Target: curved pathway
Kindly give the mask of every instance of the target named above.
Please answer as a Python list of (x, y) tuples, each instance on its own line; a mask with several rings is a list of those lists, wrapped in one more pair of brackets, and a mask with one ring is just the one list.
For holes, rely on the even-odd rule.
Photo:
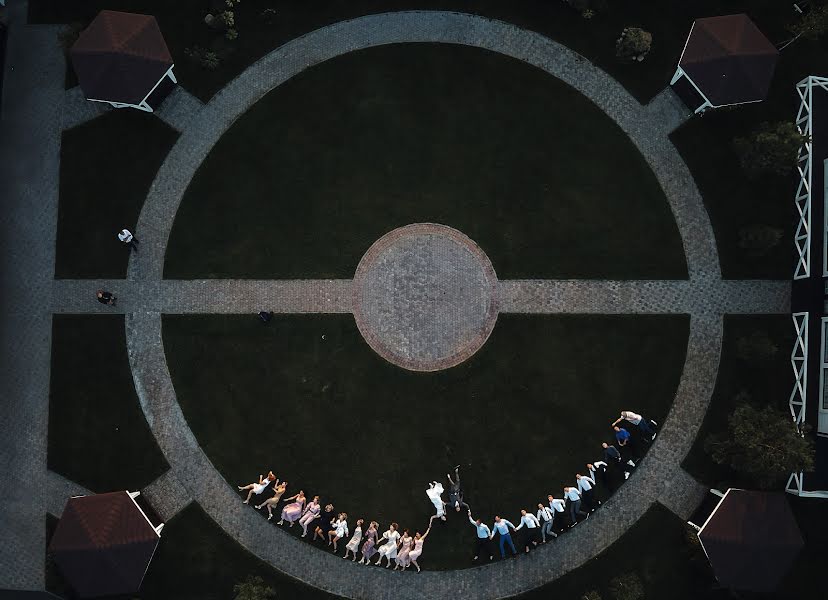
[[(172, 469), (144, 490), (167, 519), (194, 497), (217, 522), (247, 548), (287, 574), (328, 591), (355, 598), (419, 598), (450, 594), (471, 598), (501, 598), (537, 587), (576, 567), (611, 544), (656, 500), (685, 517), (705, 490), (678, 467), (696, 433), (707, 408), (718, 368), (724, 312), (789, 312), (789, 282), (722, 281), (713, 233), (694, 181), (666, 135), (690, 116), (668, 88), (645, 106), (638, 104), (620, 85), (582, 57), (543, 36), (503, 23), (455, 13), (412, 12), (376, 15), (331, 25), (289, 43), (260, 60), (204, 106), (184, 94), (160, 116), (183, 132), (153, 184), (139, 222), (143, 242), (141, 256), (131, 261), (128, 280), (106, 282), (123, 296), (118, 311), (125, 311), (130, 359), (142, 409)], [(239, 115), (268, 91), (310, 66), (346, 52), (396, 42), (438, 42), (471, 45), (508, 55), (539, 67), (583, 92), (619, 123), (641, 151), (661, 183), (679, 227), (688, 264), (689, 281), (499, 281), (497, 299), (501, 311), (548, 313), (691, 313), (686, 363), (673, 408), (655, 444), (631, 481), (606, 503), (606, 508), (557, 542), (518, 560), (461, 571), (388, 574), (385, 570), (360, 568), (315, 549), (274, 527), (263, 527), (263, 520), (243, 504), (201, 450), (178, 406), (165, 359), (160, 316), (163, 312), (250, 312), (264, 305), (281, 312), (350, 312), (351, 281), (163, 281), (164, 254), (172, 222), (188, 182), (213, 145)], [(3, 255), (13, 263), (6, 272), (3, 317), (14, 337), (4, 335), (3, 374), (14, 373), (5, 390), (17, 402), (7, 403), (3, 421), (7, 432), (0, 445), (10, 497), (0, 513), (11, 540), (1, 552), (0, 587), (43, 588), (43, 512), (60, 508), (17, 495), (20, 480), (41, 481), (54, 498), (86, 491), (45, 468), (46, 425), (48, 409), (49, 315), (54, 312), (112, 312), (90, 300), (96, 281), (52, 281), (60, 130), (101, 114), (77, 100), (77, 90), (63, 93), (63, 60), (54, 43), (57, 27), (25, 27), (25, 3), (18, 3), (12, 21), (7, 68), (34, 57), (39, 68), (7, 71), (1, 130), (22, 143), (12, 145), (17, 160), (2, 161), (7, 166), (38, 164), (45, 167), (2, 179), (11, 210)]]
[[(576, 53), (542, 36), (507, 24), (465, 14), (438, 12), (411, 12), (373, 15), (328, 26), (289, 43), (264, 57), (220, 92), (190, 120), (162, 166), (150, 190), (136, 229), (142, 233), (142, 254), (130, 261), (128, 285), (142, 298), (127, 310), (127, 339), (134, 379), (146, 418), (170, 464), (172, 474), (221, 526), (251, 551), (285, 573), (324, 590), (352, 598), (425, 598), (452, 594), (467, 598), (502, 598), (535, 588), (578, 566), (610, 545), (655, 502), (660, 501), (685, 516), (705, 491), (678, 466), (692, 444), (712, 393), (720, 357), (723, 313), (732, 309), (745, 312), (786, 311), (789, 282), (722, 282), (713, 231), (694, 180), (667, 136), (687, 115), (667, 90), (646, 106), (640, 105), (615, 81)], [(593, 517), (553, 545), (516, 560), (460, 571), (394, 575), (407, 581), (395, 586), (385, 570), (360, 568), (311, 547), (275, 528), (264, 527), (260, 516), (239, 502), (238, 496), (213, 467), (187, 425), (175, 396), (164, 353), (160, 313), (175, 304), (183, 311), (208, 309), (222, 312), (252, 309), (236, 293), (245, 288), (274, 311), (299, 312), (308, 307), (321, 312), (346, 312), (350, 282), (163, 281), (164, 256), (172, 224), (187, 185), (215, 143), (242, 113), (269, 91), (310, 66), (354, 50), (400, 42), (436, 42), (477, 46), (525, 61), (572, 85), (592, 100), (620, 125), (645, 157), (664, 190), (681, 235), (688, 266), (689, 281), (674, 282), (538, 281), (507, 281), (498, 283), (498, 298), (504, 310), (522, 312), (616, 312), (690, 312), (691, 318), (685, 367), (669, 417), (631, 485), (624, 486)]]

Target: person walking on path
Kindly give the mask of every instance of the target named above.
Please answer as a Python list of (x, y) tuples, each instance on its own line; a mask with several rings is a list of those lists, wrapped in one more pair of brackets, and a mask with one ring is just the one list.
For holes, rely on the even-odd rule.
[(587, 476), (584, 476), (578, 473), (576, 476), (576, 485), (589, 512), (593, 512), (601, 503), (596, 499), (594, 494), (595, 480)]
[[(517, 552), (511, 537), (510, 530), (515, 530), (515, 526), (509, 521), (496, 515), (494, 523), (494, 531), (500, 534), (499, 543), (499, 549), (501, 554), (501, 558), (505, 558), (505, 551), (504, 547), (507, 542), (510, 547), (513, 555), (516, 556)], [(491, 533), (490, 538), (491, 540), (494, 536), (494, 532)]]
[(454, 470), (455, 477), (454, 481), (449, 473), (447, 477), (450, 484), (449, 495), (449, 504), (454, 507), (456, 512), (460, 512), (462, 506), (468, 510), (469, 506), (464, 502), (462, 489), (460, 485), (460, 480), (459, 471), (460, 465), (457, 465)]
[(542, 543), (546, 543), (547, 534), (557, 539), (557, 534), (554, 532), (553, 527), (554, 515), (553, 510), (539, 502), (536, 517), (540, 523), (542, 539)]
[(526, 529), (524, 541), (525, 552), (528, 553), (530, 550), (530, 544), (536, 547), (538, 544), (538, 539), (540, 531), (540, 523), (533, 513), (528, 513), (524, 508), (521, 512), (521, 519), (519, 525), (514, 529), (517, 531), (525, 527)]
[(96, 293), (96, 297), (99, 302), (106, 305), (111, 306), (115, 306), (117, 301), (117, 297), (113, 293), (103, 290), (99, 289)]
[(134, 236), (128, 229), (124, 228), (117, 235), (119, 240), (126, 246), (131, 250), (138, 252), (138, 240)]
[(473, 561), (477, 561), (480, 555), (482, 550), (489, 555), (489, 561), (493, 560), (493, 549), (491, 540), (492, 534), (490, 528), (479, 519), (475, 519), (473, 518), (470, 510), (467, 511), (469, 522), (475, 527), (477, 536), (474, 553)]
[(271, 520), (273, 516), (272, 510), (279, 502), (287, 487), (287, 482), (281, 482), (277, 479), (272, 489), (273, 489), (275, 493), (272, 497), (267, 499), (264, 502), (254, 507), (258, 510), (265, 506), (267, 507), (268, 516), (268, 520)]
[(620, 417), (613, 422), (612, 426), (614, 427), (623, 420), (625, 420), (637, 426), (641, 433), (650, 441), (654, 440), (657, 435), (653, 427), (655, 422), (645, 418), (641, 415), (632, 411), (622, 411)]
[(564, 487), (564, 495), (569, 505), (570, 523), (570, 528), (575, 526), (578, 522), (577, 517), (578, 514), (584, 514), (586, 519), (589, 517), (589, 513), (580, 510), (581, 504), (581, 497), (577, 487)]
[[(555, 518), (560, 517), (562, 520), (565, 509), (565, 505), (564, 500), (560, 499), (556, 499), (550, 494), (548, 497), (548, 503), (549, 507), (552, 512), (553, 516), (553, 528), (554, 526)], [(564, 528), (564, 524), (558, 528), (562, 531)]]
[(299, 520), (299, 524), (302, 526), (303, 532), (301, 537), (306, 537), (308, 532), (308, 528), (311, 523), (320, 517), (321, 513), (321, 506), (319, 500), (320, 500), (319, 496), (314, 496), (311, 502), (306, 507), (303, 514)]
[(409, 555), (410, 562), (417, 568), (417, 573), (421, 572), (421, 569), (417, 561), (422, 554), (424, 542), (430, 531), (431, 527), (429, 526), (424, 534), (416, 533), (414, 539), (414, 546)]

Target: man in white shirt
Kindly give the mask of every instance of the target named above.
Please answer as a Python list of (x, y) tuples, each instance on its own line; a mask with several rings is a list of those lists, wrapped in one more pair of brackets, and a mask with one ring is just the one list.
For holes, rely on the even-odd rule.
[(553, 524), (554, 516), (553, 509), (540, 503), (538, 505), (538, 509), (536, 516), (541, 525), (542, 543), (545, 543), (547, 535), (557, 538), (557, 534), (553, 530)]
[(577, 514), (584, 514), (587, 519), (589, 517), (589, 513), (580, 510), (581, 500), (581, 495), (576, 487), (564, 487), (564, 496), (569, 504), (570, 522), (570, 528), (575, 526), (578, 523), (577, 518)]
[(510, 528), (515, 531), (515, 526), (509, 521), (496, 515), (493, 527), (495, 528), (490, 537), (492, 539), (495, 531), (500, 534), (499, 544), (499, 548), (502, 558), (505, 558), (505, 552), (504, 545), (508, 543), (514, 556), (518, 555), (510, 534)]
[(612, 425), (613, 427), (623, 420), (625, 420), (637, 426), (646, 439), (650, 441), (654, 440), (657, 435), (652, 426), (656, 422), (646, 419), (641, 415), (632, 411), (622, 411), (620, 416)]
[(121, 230), (117, 235), (119, 240), (125, 245), (132, 250), (136, 252), (138, 251), (138, 246), (137, 248), (138, 240), (134, 236), (127, 228)]
[[(548, 497), (548, 501), (549, 507), (553, 513), (553, 525), (555, 518), (563, 518), (563, 514), (565, 511), (565, 505), (563, 499), (556, 499), (550, 494)], [(563, 530), (564, 526), (562, 523), (559, 527), (559, 530)]]
[(519, 524), (515, 530), (516, 531), (526, 527), (526, 533), (524, 545), (526, 554), (530, 551), (530, 543), (534, 546), (538, 546), (538, 535), (540, 532), (540, 525), (538, 519), (532, 514), (523, 509), (521, 512), (521, 519)]
[(471, 524), (475, 527), (477, 536), (474, 554), (473, 561), (477, 561), (479, 557), (481, 549), (485, 551), (485, 553), (489, 555), (489, 561), (493, 560), (493, 549), (491, 539), (492, 533), (489, 527), (479, 519), (474, 519), (471, 514), (471, 510), (468, 510), (468, 517)]
[(592, 512), (600, 505), (600, 501), (597, 501), (594, 495), (595, 480), (591, 478), (578, 473), (576, 476), (576, 484), (579, 491), (580, 492), (588, 510)]

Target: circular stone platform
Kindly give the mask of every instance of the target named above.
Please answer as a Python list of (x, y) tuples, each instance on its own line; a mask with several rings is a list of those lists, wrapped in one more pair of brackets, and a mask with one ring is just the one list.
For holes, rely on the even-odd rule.
[(494, 327), (498, 313), (496, 299), (497, 278), (493, 267), (487, 256), (470, 238), (448, 226), (426, 223), (409, 225), (389, 232), (372, 245), (360, 261), (355, 273), (353, 289), (353, 313), (361, 334), (374, 351), (393, 364), (412, 371), (434, 371), (452, 367), (471, 357), (487, 340)]

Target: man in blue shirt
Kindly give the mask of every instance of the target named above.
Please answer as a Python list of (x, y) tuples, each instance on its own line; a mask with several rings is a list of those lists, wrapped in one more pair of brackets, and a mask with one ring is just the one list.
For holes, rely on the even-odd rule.
[[(510, 534), (510, 529), (515, 531), (515, 526), (509, 521), (496, 515), (494, 523), (494, 530), (500, 534), (499, 547), (502, 558), (505, 558), (505, 552), (504, 545), (508, 543), (514, 556), (518, 555)], [(492, 539), (494, 535), (494, 531), (489, 538)]]
[(616, 440), (621, 447), (626, 446), (630, 438), (630, 433), (625, 429), (614, 425), (615, 436)]

